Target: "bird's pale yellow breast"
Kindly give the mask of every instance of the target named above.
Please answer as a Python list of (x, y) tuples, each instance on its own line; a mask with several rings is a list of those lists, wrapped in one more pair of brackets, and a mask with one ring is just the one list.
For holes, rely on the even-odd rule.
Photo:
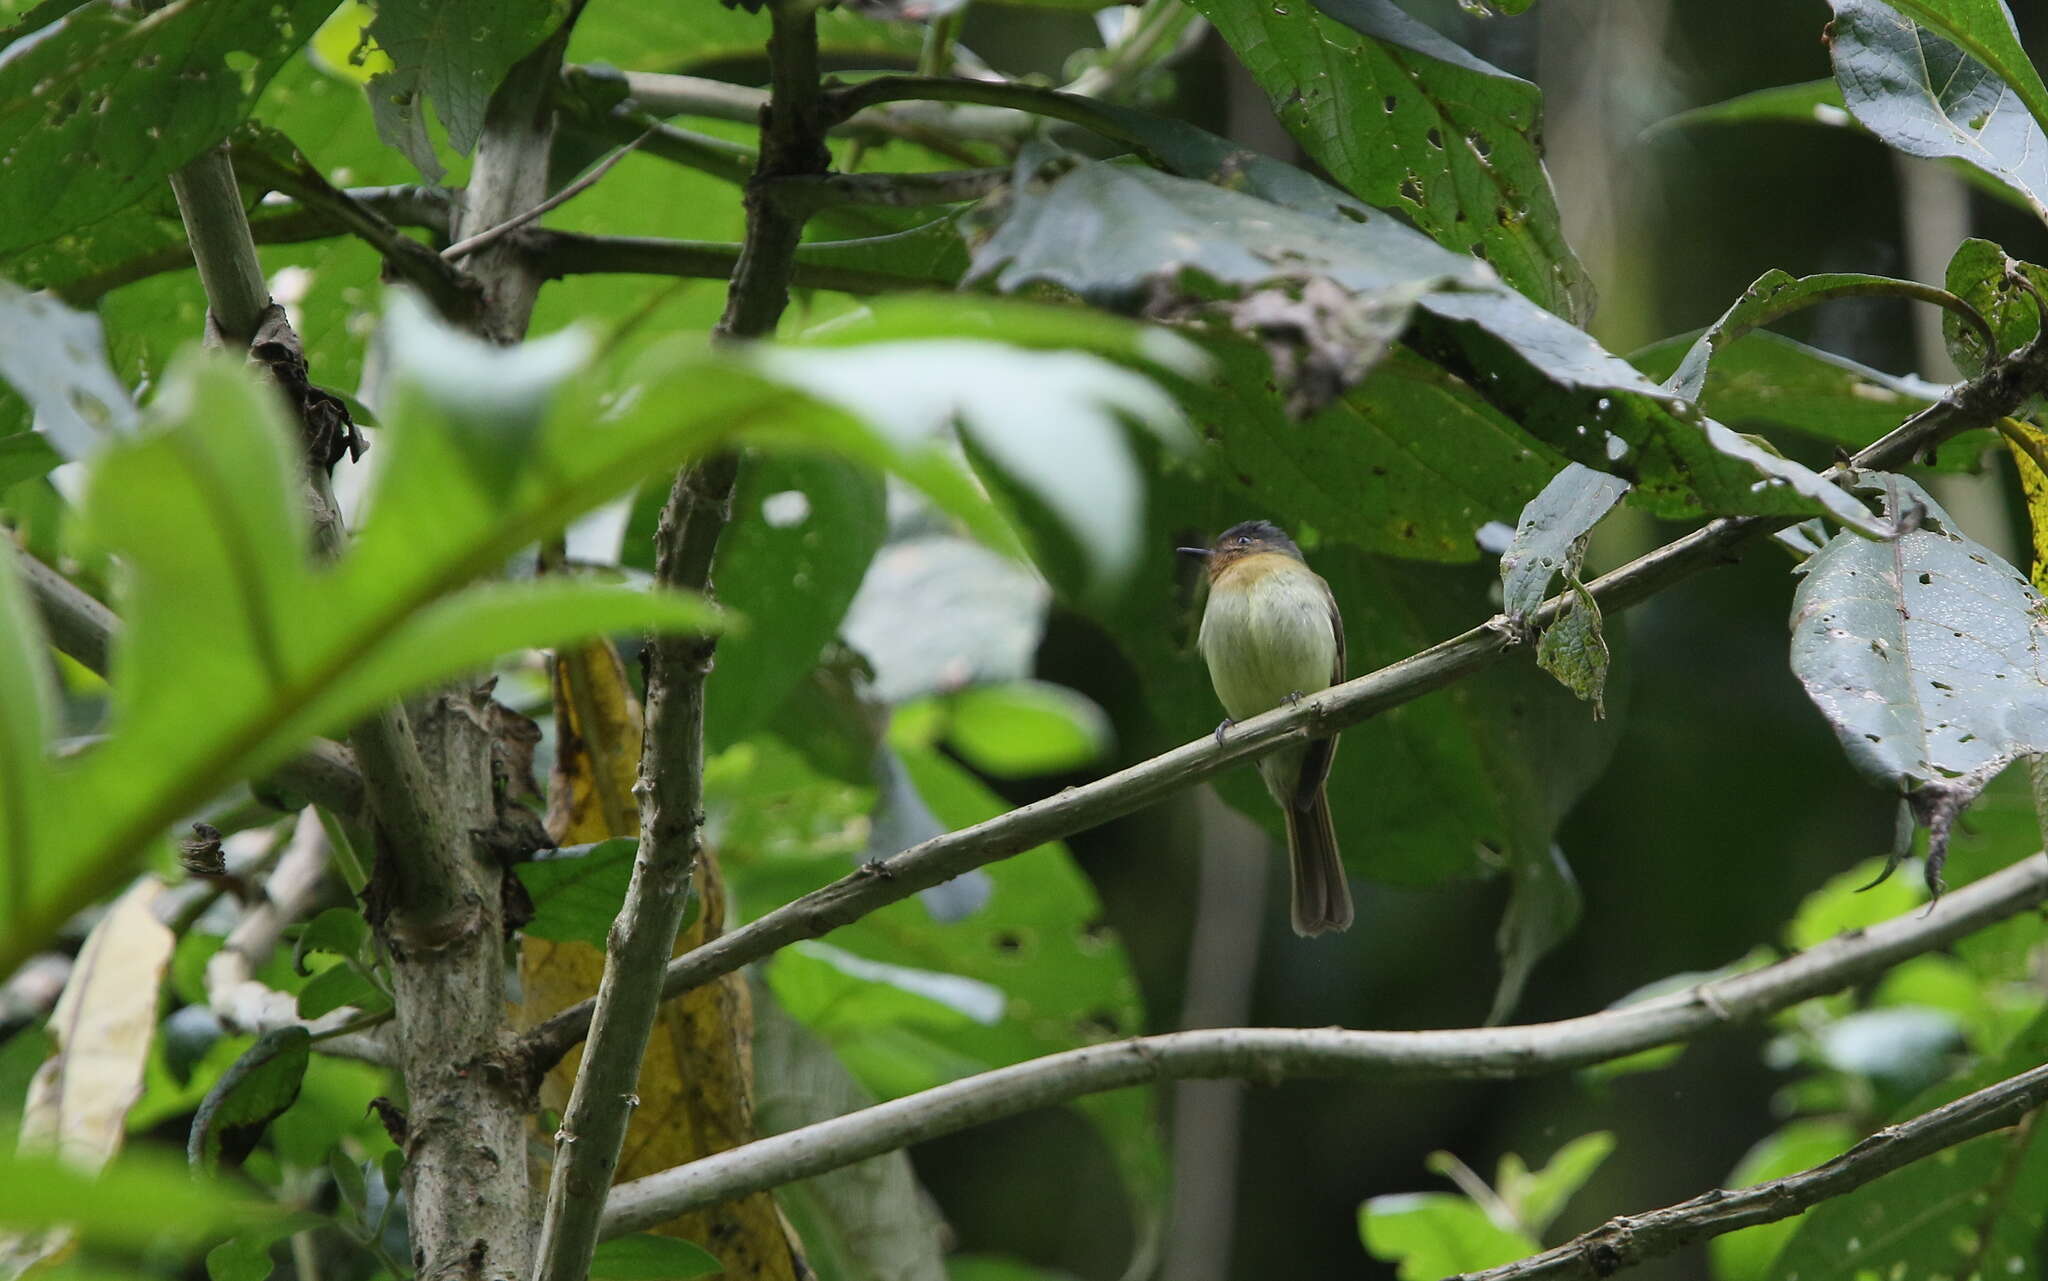
[(1218, 696), (1230, 718), (1240, 720), (1272, 708), (1294, 693), (1313, 693), (1329, 687), (1336, 664), (1337, 644), (1326, 585), (1305, 563), (1280, 553), (1257, 553), (1225, 565), (1212, 583), (1198, 641)]

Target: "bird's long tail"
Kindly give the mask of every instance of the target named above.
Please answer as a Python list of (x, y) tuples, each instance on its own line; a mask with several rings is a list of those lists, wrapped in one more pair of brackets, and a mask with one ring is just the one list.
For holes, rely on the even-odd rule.
[(1354, 921), (1353, 902), (1338, 848), (1325, 790), (1318, 788), (1309, 805), (1303, 808), (1283, 804), (1292, 875), (1292, 925), (1296, 934), (1304, 937), (1348, 929)]

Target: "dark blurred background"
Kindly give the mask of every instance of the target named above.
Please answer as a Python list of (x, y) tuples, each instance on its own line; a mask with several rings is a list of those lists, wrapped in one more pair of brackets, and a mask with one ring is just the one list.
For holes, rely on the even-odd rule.
[[(1934, 281), (1964, 235), (1986, 236), (2026, 259), (2048, 256), (2048, 238), (2028, 216), (1977, 194), (1941, 166), (1903, 158), (1850, 129), (1777, 123), (1642, 133), (1673, 113), (1762, 88), (1829, 76), (1823, 1), (1539, 0), (1520, 18), (1475, 19), (1442, 0), (1407, 6), (1475, 54), (1544, 88), (1549, 163), (1570, 238), (1601, 287), (1594, 334), (1618, 353), (1709, 323), (1763, 270), (1877, 272)], [(1558, 836), (1586, 897), (1577, 932), (1538, 967), (1514, 1019), (1545, 1021), (1593, 1011), (1660, 977), (1719, 966), (1778, 938), (1802, 895), (1890, 842), (1892, 803), (1856, 777), (1786, 668), (1791, 561), (1773, 548), (1754, 548), (1742, 563), (1697, 578), (1626, 614), (1624, 734), (1611, 766)], [(1720, 1186), (1746, 1149), (1777, 1126), (1771, 1095), (1787, 1079), (1762, 1065), (1760, 1029), (1698, 1042), (1673, 1066), (1596, 1085), (1567, 1075), (1499, 1085), (1193, 1084), (1168, 1093), (1179, 1192), (1160, 1275), (1179, 1281), (1394, 1274), (1360, 1247), (1356, 1209), (1372, 1195), (1451, 1187), (1424, 1165), (1442, 1147), (1488, 1177), (1504, 1151), (1538, 1164), (1567, 1139), (1611, 1129), (1619, 1146), (1547, 1239)], [(1358, 884), (1359, 927), (1309, 944), (1285, 929), (1285, 868), (1261, 834), (1209, 796), (1194, 796), (1072, 840), (1133, 954), (1155, 1032), (1216, 1023), (1400, 1029), (1474, 1024), (1484, 1018), (1496, 973), (1493, 937), (1506, 896), (1499, 881), (1420, 892)], [(1080, 1119), (1044, 1113), (919, 1147), (914, 1157), (967, 1250), (1006, 1253), (1092, 1280), (1120, 1274), (1134, 1234), (1106, 1157)], [(1783, 332), (1883, 370), (1951, 378), (1936, 329), (1901, 302), (1853, 300), (1804, 314)], [(1083, 621), (1055, 615), (1039, 657), (1042, 676), (1084, 690), (1114, 716), (1125, 764), (1163, 746), (1111, 644)], [(1177, 72), (1180, 112), (1296, 164), (1304, 160), (1213, 35)], [(1042, 11), (972, 9), (962, 40), (1003, 71), (1059, 74), (1058, 59), (1089, 33)], [(2008, 554), (2025, 545), (2008, 479), (1944, 478), (1936, 492), (1975, 537)], [(1679, 532), (1626, 512), (1595, 537), (1592, 568), (1607, 569)], [(1702, 1248), (1633, 1270), (1644, 1281), (1709, 1277)], [(2048, 40), (2048, 11), (2018, 4), (2023, 36), (2036, 51)], [(1053, 779), (1011, 798), (1021, 800), (1079, 779)]]

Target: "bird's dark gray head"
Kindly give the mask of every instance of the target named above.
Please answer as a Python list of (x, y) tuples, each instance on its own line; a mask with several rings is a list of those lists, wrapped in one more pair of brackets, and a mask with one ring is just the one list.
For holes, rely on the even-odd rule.
[(1180, 548), (1181, 552), (1204, 557), (1212, 578), (1233, 562), (1262, 553), (1279, 553), (1297, 560), (1304, 559), (1298, 547), (1284, 531), (1269, 521), (1255, 520), (1240, 523), (1225, 530), (1209, 548)]

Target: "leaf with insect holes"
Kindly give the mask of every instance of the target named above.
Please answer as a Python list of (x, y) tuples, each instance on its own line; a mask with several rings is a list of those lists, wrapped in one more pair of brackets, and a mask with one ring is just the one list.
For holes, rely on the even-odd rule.
[(1512, 543), (1500, 559), (1500, 571), (1503, 587), (1503, 608), (1511, 620), (1519, 620), (1538, 607), (1549, 593), (1551, 580), (1560, 573), (1575, 577), (1583, 560), (1586, 536), (1628, 492), (1628, 482), (1573, 462), (1561, 471), (1523, 508)]
[(1916, 483), (1901, 476), (1873, 472), (1858, 487), (1882, 494), (1888, 513), (1906, 529), (1895, 540), (1875, 541), (1840, 532), (1802, 564), (1792, 612), (1791, 666), (1859, 771), (1913, 800), (1917, 814), (1931, 829), (1927, 876), (1935, 887), (1955, 815), (2013, 759), (2048, 751), (2048, 603), (2014, 567), (1958, 532), (1950, 517)]
[(0, 253), (38, 244), (107, 216), (161, 190), (166, 176), (225, 135), (249, 113), (259, 91), (332, 10), (331, 0), (181, 0), (154, 8), (95, 0), (0, 50), (0, 168), (38, 178), (0, 183)]

